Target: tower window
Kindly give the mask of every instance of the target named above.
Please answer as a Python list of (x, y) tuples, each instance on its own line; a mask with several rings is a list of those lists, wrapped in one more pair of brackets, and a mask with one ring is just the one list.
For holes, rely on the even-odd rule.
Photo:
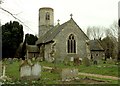
[(50, 20), (50, 13), (48, 11), (46, 14), (46, 18), (45, 16), (46, 20)]
[(69, 39), (67, 41), (67, 47), (68, 53), (76, 53), (76, 40), (73, 38), (75, 38), (73, 34), (72, 33), (69, 37)]

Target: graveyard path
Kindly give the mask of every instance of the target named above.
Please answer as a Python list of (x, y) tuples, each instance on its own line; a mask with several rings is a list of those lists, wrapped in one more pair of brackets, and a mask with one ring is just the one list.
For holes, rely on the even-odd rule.
[(111, 79), (116, 80), (120, 80), (120, 78), (118, 77), (111, 76), (103, 75), (96, 74), (84, 73), (79, 72), (78, 75), (89, 76), (91, 76), (101, 78)]
[[(116, 80), (120, 80), (120, 77), (110, 76), (105, 75), (95, 74), (85, 73), (79, 72), (78, 75), (89, 76), (100, 78), (103, 78)], [(51, 70), (52, 68), (53, 67), (43, 66), (43, 68)]]

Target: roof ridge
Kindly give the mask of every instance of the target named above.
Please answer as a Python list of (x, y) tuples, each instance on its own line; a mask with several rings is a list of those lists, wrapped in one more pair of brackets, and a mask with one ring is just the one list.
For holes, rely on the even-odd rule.
[(74, 20), (72, 17), (71, 19), (79, 28), (86, 37), (90, 40), (88, 37), (80, 27)]
[(99, 43), (102, 49), (104, 50), (103, 46), (99, 39), (96, 40), (99, 42)]
[[(61, 31), (64, 26), (65, 24), (66, 26), (66, 22), (67, 23), (71, 20), (69, 20), (64, 23), (63, 24), (54, 26), (53, 28), (48, 31), (40, 38), (38, 40), (36, 43), (37, 45), (39, 41), (40, 42), (43, 43), (41, 42), (47, 42), (51, 40)], [(56, 33), (55, 34), (55, 32), (56, 32)], [(53, 34), (53, 35), (52, 36), (52, 34)], [(48, 39), (49, 38), (51, 39)], [(43, 41), (43, 40), (44, 40), (45, 41)]]
[(74, 18), (69, 18), (71, 19), (67, 21), (62, 24), (57, 26), (58, 25), (55, 26), (47, 32), (45, 33), (43, 37), (38, 40), (36, 44), (46, 43), (52, 41), (56, 36), (56, 35), (60, 33), (61, 31), (66, 25), (67, 24), (72, 21), (76, 26), (77, 24), (77, 26), (79, 29), (80, 31), (81, 29), (81, 31), (85, 36), (85, 37), (89, 39), (87, 36), (82, 30), (73, 19)]

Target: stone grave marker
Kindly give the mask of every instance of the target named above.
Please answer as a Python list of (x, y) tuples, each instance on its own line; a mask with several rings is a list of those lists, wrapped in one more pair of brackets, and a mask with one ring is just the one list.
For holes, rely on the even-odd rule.
[(74, 57), (71, 57), (70, 60), (72, 63), (74, 61)]
[(12, 64), (13, 63), (13, 59), (12, 58), (8, 58), (9, 64)]
[(31, 65), (26, 61), (25, 61), (21, 64), (20, 69), (20, 77), (22, 78), (26, 78), (31, 76)]
[(5, 80), (9, 81), (12, 79), (6, 76), (6, 66), (4, 65), (2, 65), (2, 76), (0, 76), (0, 82), (2, 80), (3, 81), (7, 81)]
[(38, 62), (33, 64), (32, 63), (28, 63), (30, 62), (25, 60), (24, 63), (23, 61), (20, 67), (20, 77), (24, 79), (39, 79), (41, 74), (41, 67)]
[(73, 67), (73, 69), (65, 68), (63, 69), (62, 70), (62, 71), (61, 75), (62, 81), (69, 81), (74, 80), (78, 78), (77, 75), (78, 77), (78, 69), (74, 69)]
[(32, 76), (32, 78), (35, 79), (39, 79), (41, 74), (41, 67), (38, 62), (36, 63), (32, 66), (32, 72), (31, 70)]

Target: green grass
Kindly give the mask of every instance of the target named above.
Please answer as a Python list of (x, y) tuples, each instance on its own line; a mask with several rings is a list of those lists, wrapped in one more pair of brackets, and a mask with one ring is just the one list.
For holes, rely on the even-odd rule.
[[(102, 61), (100, 64), (96, 65), (87, 66), (83, 65), (75, 66), (71, 64), (69, 67), (69, 65), (59, 64), (61, 63), (57, 64), (56, 64), (45, 62), (44, 62), (39, 63), (43, 66), (55, 67), (60, 68), (78, 68), (79, 70), (79, 72), (87, 73), (98, 74), (105, 75), (114, 76), (118, 76), (118, 66), (113, 64), (107, 64), (109, 63), (105, 64), (102, 64)], [(102, 67), (99, 67), (100, 66)]]
[[(117, 65), (111, 64), (107, 64), (109, 63), (105, 64), (101, 64), (103, 63), (97, 65), (93, 65), (86, 67), (85, 65), (75, 66), (71, 63), (71, 65), (57, 64), (50, 63), (46, 62), (40, 62), (41, 66), (43, 66), (56, 67), (61, 69), (62, 68), (78, 68), (79, 70), (79, 72), (87, 73), (98, 74), (105, 75), (118, 76), (118, 69)], [(62, 84), (64, 83), (60, 82), (61, 78), (60, 79), (60, 74), (56, 73), (52, 73), (44, 70), (42, 68), (41, 76), (41, 80), (36, 83), (50, 84), (54, 84), (52, 83), (57, 84)], [(12, 78), (13, 82), (15, 80), (19, 80), (19, 70), (20, 62), (16, 62), (18, 61), (14, 62), (11, 64), (8, 62), (4, 62), (6, 65), (6, 75), (11, 78)], [(116, 80), (104, 79), (100, 79), (102, 80), (109, 81), (110, 84), (113, 84), (111, 83), (115, 84), (119, 82)], [(83, 82), (70, 82), (73, 83), (80, 83), (80, 84)], [(99, 79), (101, 78), (89, 77), (92, 78)], [(85, 76), (78, 76), (82, 78), (83, 77)], [(98, 67), (98, 66), (102, 66), (103, 67)], [(105, 66), (107, 67), (104, 67)]]
[(117, 66), (113, 67), (106, 67), (108, 66), (104, 67), (103, 66), (101, 67), (96, 66), (98, 65), (94, 66), (96, 65), (92, 65), (88, 67), (81, 65), (77, 68), (79, 68), (79, 72), (83, 72), (87, 73), (96, 74), (106, 75), (113, 76), (118, 76), (118, 67)]
[[(105, 78), (100, 78), (92, 76), (88, 76), (86, 77), (88, 78), (98, 80), (102, 81), (106, 81), (108, 85), (109, 84), (118, 84), (118, 80), (109, 79)], [(80, 75), (79, 78), (85, 78), (86, 76), (82, 75)]]
[(42, 80), (44, 84), (54, 84), (52, 83), (56, 84), (59, 84), (60, 76), (60, 75), (56, 73), (53, 73), (45, 71), (43, 72), (42, 73), (41, 80)]
[(17, 62), (13, 62), (12, 64), (9, 64), (7, 61), (6, 64), (6, 75), (15, 80), (16, 78), (17, 80), (20, 74), (19, 73), (19, 64), (21, 63)]

